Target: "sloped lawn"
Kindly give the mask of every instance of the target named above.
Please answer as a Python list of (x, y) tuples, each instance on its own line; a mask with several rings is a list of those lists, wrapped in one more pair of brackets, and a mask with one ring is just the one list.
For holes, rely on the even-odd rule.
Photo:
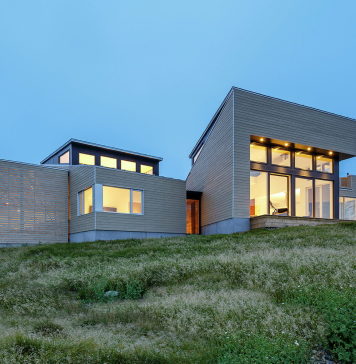
[(184, 238), (116, 241), (79, 244), (62, 244), (6, 249), (0, 249), (0, 363), (279, 363), (310, 363), (313, 350), (326, 350), (339, 362), (350, 363), (355, 361), (355, 268), (356, 222), (335, 225), (289, 228), (270, 231), (263, 230), (240, 234), (213, 236), (192, 236)]

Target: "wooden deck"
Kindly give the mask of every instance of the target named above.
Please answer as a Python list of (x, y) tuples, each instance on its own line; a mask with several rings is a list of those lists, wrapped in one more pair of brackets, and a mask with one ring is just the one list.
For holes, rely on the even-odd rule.
[(264, 228), (279, 228), (293, 226), (299, 226), (303, 225), (310, 226), (314, 226), (324, 224), (332, 224), (340, 222), (350, 222), (350, 220), (331, 219), (315, 218), (294, 217), (288, 216), (264, 215), (260, 216), (250, 218), (251, 225), (251, 229)]

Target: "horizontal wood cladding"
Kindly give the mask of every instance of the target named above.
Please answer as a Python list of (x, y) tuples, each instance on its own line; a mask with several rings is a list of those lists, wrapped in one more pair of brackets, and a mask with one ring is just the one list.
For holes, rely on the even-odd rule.
[(95, 182), (95, 175), (94, 177), (95, 170), (95, 166), (71, 166), (69, 175), (70, 187), (70, 233), (74, 233), (93, 230), (95, 229), (95, 215), (94, 213), (78, 216), (78, 205), (77, 207), (78, 199), (77, 197), (79, 192), (87, 188), (92, 186)]
[(139, 189), (144, 191), (144, 214), (140, 215), (103, 212), (96, 212), (96, 230), (111, 230), (153, 232), (168, 233), (185, 233), (186, 213), (186, 207), (185, 203), (186, 189), (185, 181), (162, 177), (110, 169), (111, 168), (96, 167), (96, 183), (99, 184), (120, 187)]
[(237, 132), (289, 141), (289, 142), (303, 144), (352, 155), (356, 155), (356, 120), (351, 119), (284, 101), (245, 91), (239, 89), (235, 89), (236, 112), (235, 117), (237, 122), (235, 125)]
[(254, 135), (286, 141), (334, 151), (343, 154), (356, 155), (356, 121), (351, 119), (310, 108), (235, 88), (233, 92), (234, 98), (234, 187), (234, 202), (233, 213), (234, 217), (249, 217), (250, 173), (250, 137)]
[(233, 175), (233, 101), (231, 95), (227, 99), (210, 133), (205, 142), (200, 154), (192, 168), (187, 178), (187, 190), (202, 192), (201, 207), (201, 223), (203, 226), (227, 219), (232, 218)]
[(45, 166), (40, 166), (8, 161), (0, 161), (0, 243), (39, 243), (68, 242), (68, 170), (52, 168)]

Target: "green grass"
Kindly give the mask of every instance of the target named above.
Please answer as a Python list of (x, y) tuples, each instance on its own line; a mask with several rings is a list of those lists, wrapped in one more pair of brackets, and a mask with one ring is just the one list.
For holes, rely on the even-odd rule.
[[(355, 270), (356, 223), (341, 223), (337, 225), (288, 228), (270, 231), (261, 230), (240, 234), (213, 236), (192, 236), (184, 238), (115, 241), (78, 244), (61, 244), (5, 249), (0, 249), (0, 362), (5, 363), (299, 363), (310, 363), (312, 349), (319, 347), (329, 350), (337, 360), (344, 363), (355, 361)], [(109, 290), (119, 291), (119, 297), (107, 297), (103, 294)]]

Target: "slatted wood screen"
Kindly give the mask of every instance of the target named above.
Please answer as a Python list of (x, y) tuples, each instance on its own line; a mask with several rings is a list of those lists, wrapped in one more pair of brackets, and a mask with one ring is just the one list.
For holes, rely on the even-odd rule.
[(15, 162), (5, 161), (0, 160), (0, 243), (23, 243), (56, 242), (68, 242), (68, 172), (65, 170), (37, 165), (32, 165)]

